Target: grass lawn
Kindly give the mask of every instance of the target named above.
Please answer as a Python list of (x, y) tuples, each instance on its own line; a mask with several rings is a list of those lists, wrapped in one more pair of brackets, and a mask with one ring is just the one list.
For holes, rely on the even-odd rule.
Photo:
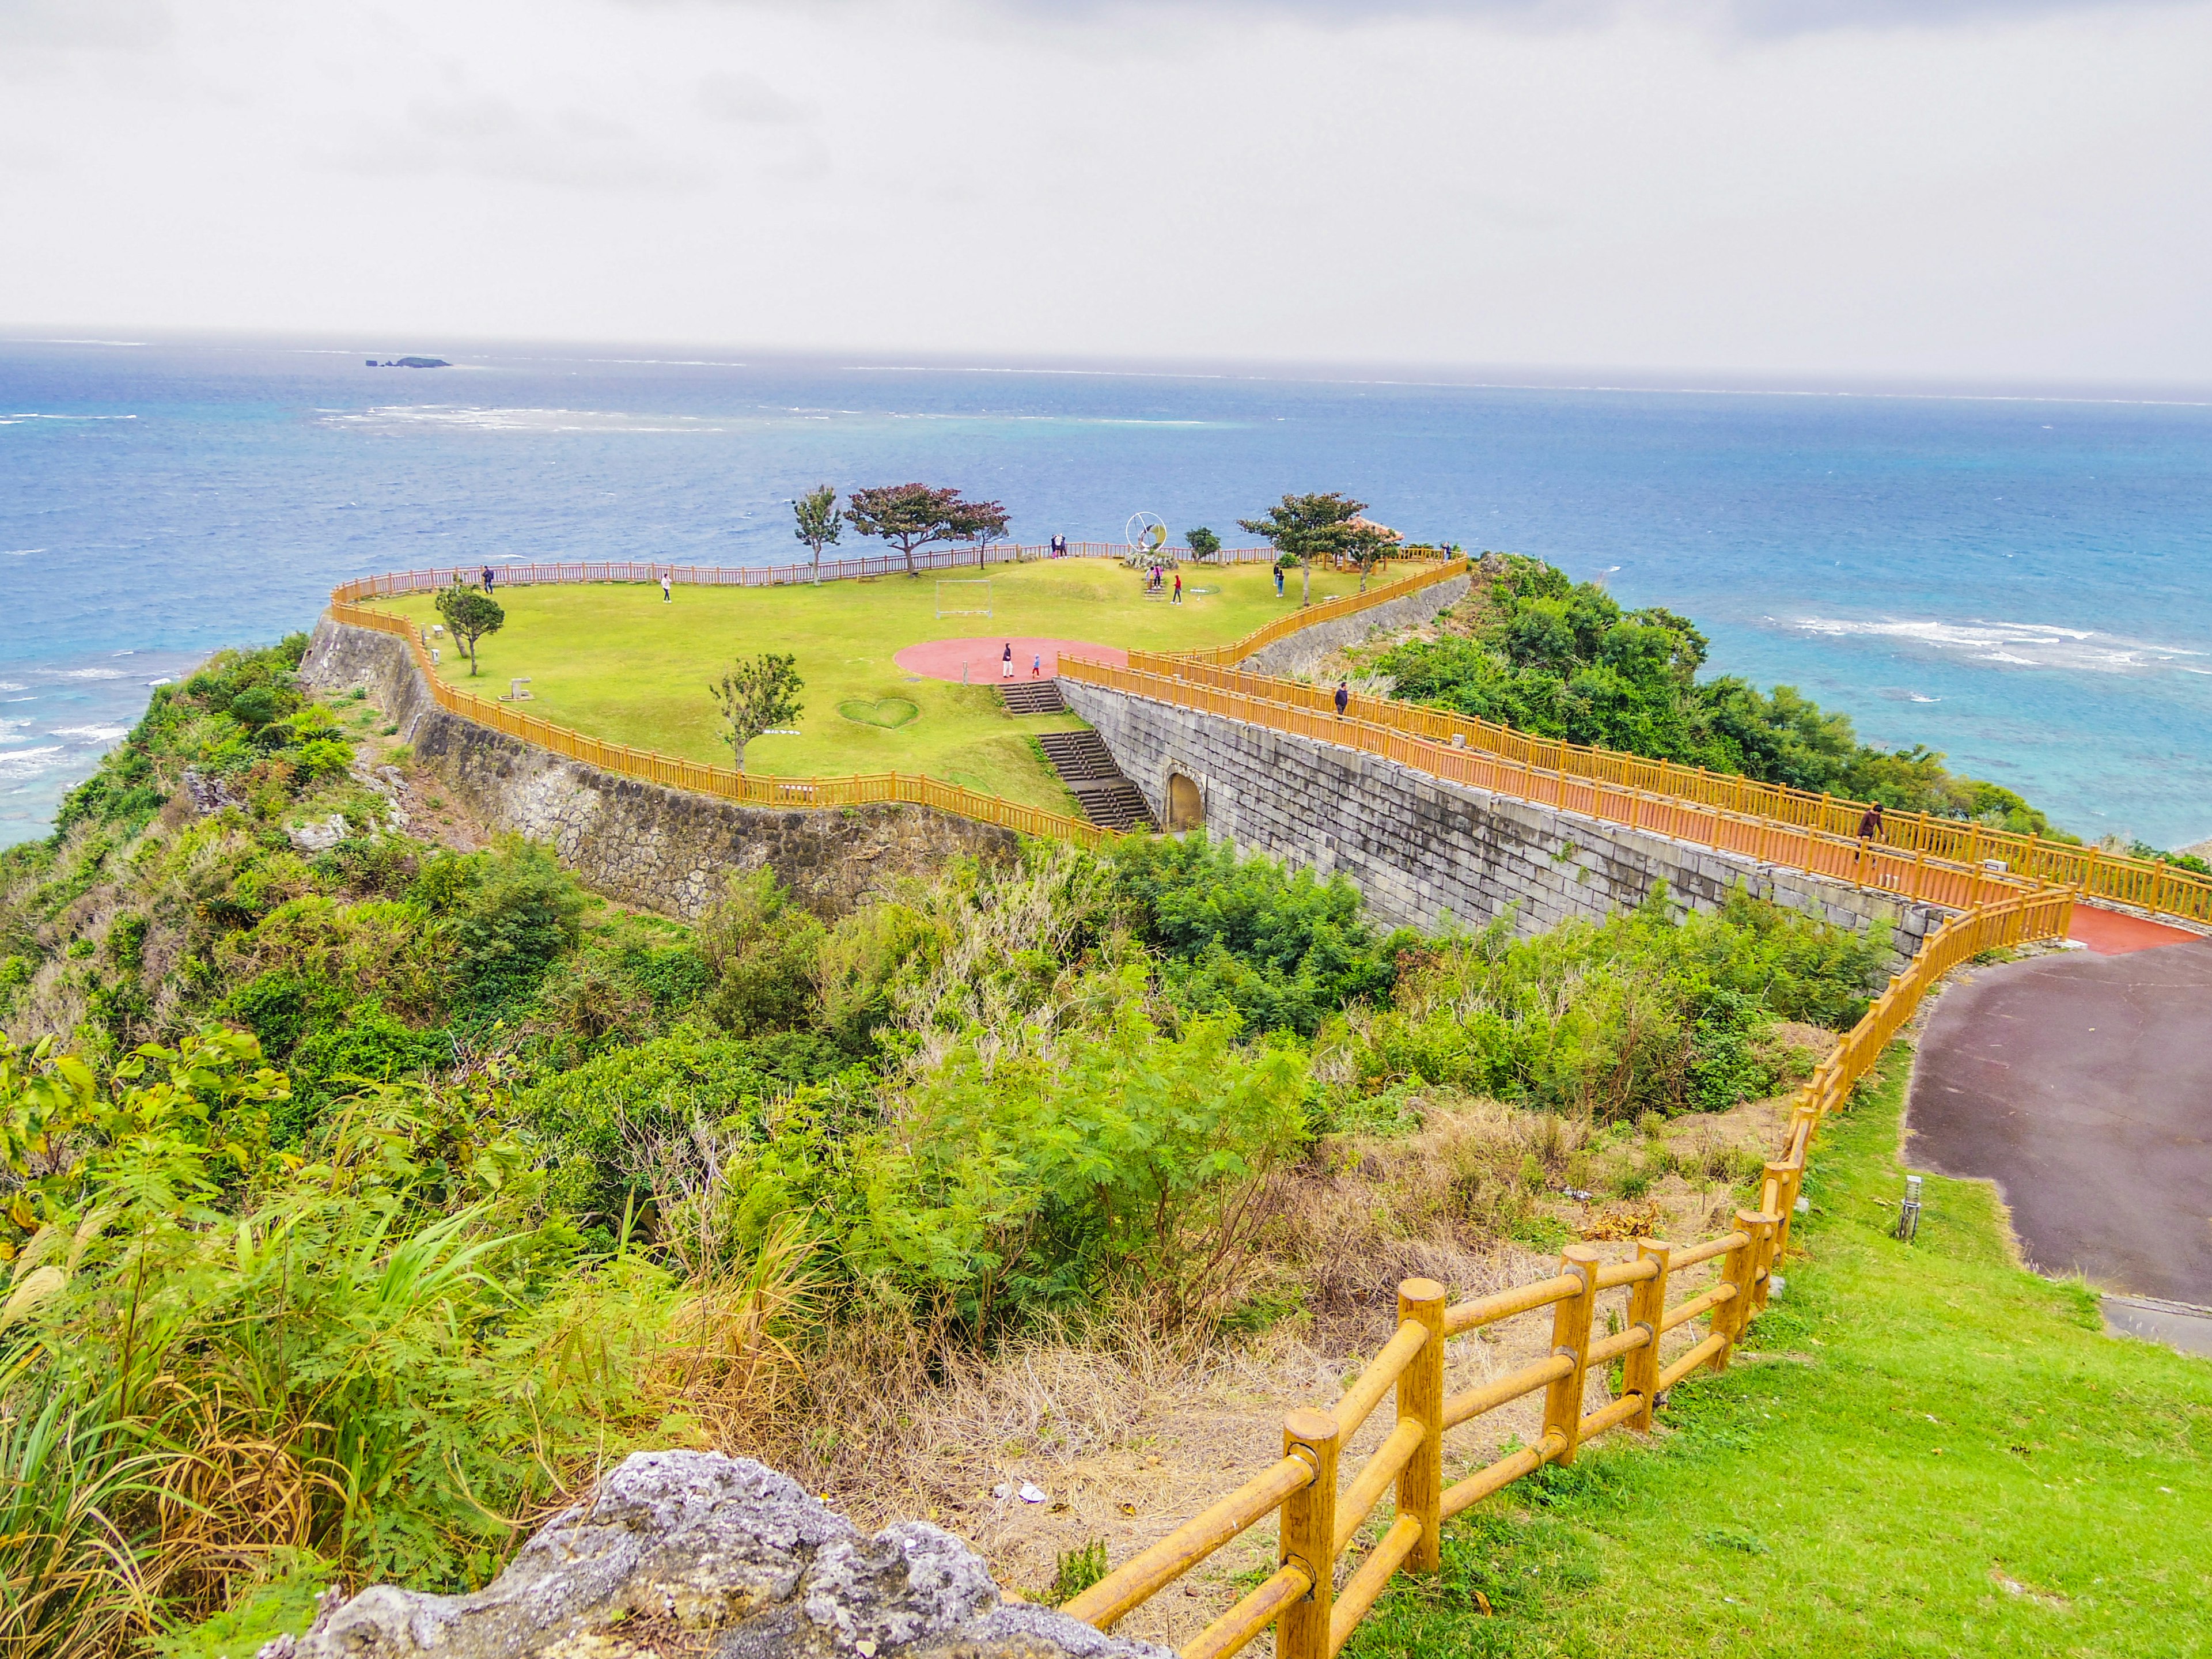
[(2212, 1652), (2212, 1363), (2101, 1334), (2093, 1297), (2078, 1285), (2049, 1283), (2012, 1265), (1998, 1202), (1987, 1187), (1929, 1177), (1918, 1243), (1908, 1249), (1887, 1237), (1903, 1173), (1894, 1157), (1910, 1050), (1899, 1045), (1850, 1115), (1832, 1122), (1808, 1172), (1814, 1210), (1787, 1271), (1788, 1295), (1761, 1316), (1747, 1363), (1678, 1389), (1662, 1435), (1641, 1446), (1616, 1438), (1446, 1527), (1444, 1573), (1425, 1583), (1402, 1577), (1345, 1650), (1355, 1656), (1947, 1655), (2175, 1656)]
[[(495, 696), (514, 675), (531, 678), (532, 712), (588, 733), (698, 760), (729, 763), (729, 750), (717, 740), (708, 684), (735, 656), (773, 649), (794, 653), (805, 686), (799, 736), (763, 736), (747, 747), (748, 770), (785, 775), (833, 775), (896, 770), (926, 773), (1030, 805), (1071, 811), (1068, 797), (1026, 740), (1032, 732), (1080, 728), (1073, 716), (1009, 716), (994, 687), (909, 680), (891, 659), (915, 641), (981, 635), (1061, 637), (1130, 648), (1169, 649), (1228, 642), (1297, 606), (1295, 574), (1278, 601), (1267, 566), (1186, 567), (1187, 600), (1180, 607), (1142, 597), (1140, 576), (1103, 560), (1066, 560), (991, 569), (993, 616), (936, 618), (936, 574), (764, 589), (678, 588), (670, 605), (653, 584), (518, 587), (497, 592), (507, 622), (479, 646), (479, 690)], [(1316, 600), (1357, 590), (1357, 577), (1315, 571)], [(430, 596), (377, 602), (421, 623), (436, 620)], [(902, 699), (919, 712), (898, 726), (866, 723), (841, 712), (841, 705), (897, 720)], [(469, 665), (448, 646), (439, 672), (465, 684)]]

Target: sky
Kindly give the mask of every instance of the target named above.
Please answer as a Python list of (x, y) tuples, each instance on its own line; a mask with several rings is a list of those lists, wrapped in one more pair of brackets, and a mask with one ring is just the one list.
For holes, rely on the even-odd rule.
[(335, 333), (398, 353), (495, 338), (659, 342), (960, 357), (1549, 365), (2030, 384), (2212, 386), (2212, 4), (2200, 0), (0, 0), (0, 333), (210, 330)]

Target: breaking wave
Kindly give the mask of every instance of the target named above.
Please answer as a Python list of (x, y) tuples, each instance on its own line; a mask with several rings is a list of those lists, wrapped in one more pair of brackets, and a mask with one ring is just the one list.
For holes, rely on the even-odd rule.
[(1856, 620), (1810, 617), (1795, 623), (1799, 631), (1825, 637), (1876, 639), (2002, 665), (2116, 673), (2175, 668), (2200, 672), (2184, 659), (2203, 658), (2203, 651), (2135, 640), (2091, 630), (2033, 624), (1984, 622), (1954, 623), (1929, 620)]

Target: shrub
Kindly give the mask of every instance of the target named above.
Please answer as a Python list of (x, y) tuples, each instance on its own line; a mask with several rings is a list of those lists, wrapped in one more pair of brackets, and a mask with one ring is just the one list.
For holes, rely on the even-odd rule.
[(1121, 843), (1113, 854), (1117, 888), (1135, 908), (1139, 933), (1165, 956), (1162, 986), (1177, 1003), (1198, 1013), (1234, 1013), (1248, 1030), (1291, 1030), (1311, 1036), (1326, 1015), (1357, 998), (1387, 996), (1395, 981), (1397, 951), (1415, 938), (1409, 932), (1381, 938), (1362, 915), (1358, 891), (1340, 876), (1326, 883), (1263, 858), (1239, 860), (1233, 846), (1194, 837), (1133, 840)]

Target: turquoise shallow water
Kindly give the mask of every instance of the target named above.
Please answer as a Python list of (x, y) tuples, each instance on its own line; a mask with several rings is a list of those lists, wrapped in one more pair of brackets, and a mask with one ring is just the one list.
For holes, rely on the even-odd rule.
[[(2172, 846), (2212, 835), (2212, 409), (2197, 404), (1392, 384), (1283, 376), (975, 371), (854, 360), (778, 360), (374, 342), (350, 349), (201, 342), (106, 343), (0, 342), (0, 844), (43, 833), (58, 799), (143, 709), (149, 686), (214, 648), (308, 626), (334, 581), (413, 565), (547, 556), (780, 563), (795, 556), (786, 501), (805, 486), (930, 479), (1004, 501), (1018, 537), (1116, 539), (1132, 511), (1224, 531), (1286, 489), (1346, 488), (1408, 534), (1540, 555), (1635, 603), (1663, 603), (1698, 620), (1712, 637), (1714, 670), (1796, 684), (1887, 744), (1929, 743), (1962, 769), (2010, 784), (2080, 833), (2121, 831)], [(428, 348), (459, 365), (444, 370), (368, 369), (364, 357)]]

